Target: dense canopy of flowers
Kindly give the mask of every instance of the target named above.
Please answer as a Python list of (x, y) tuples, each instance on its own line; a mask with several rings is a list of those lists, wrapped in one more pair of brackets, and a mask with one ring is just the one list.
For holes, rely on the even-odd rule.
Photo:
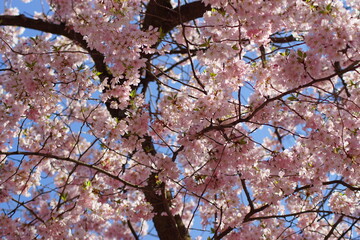
[[(0, 239), (138, 239), (143, 236), (157, 234), (160, 239), (189, 239), (196, 236), (214, 239), (350, 239), (360, 236), (360, 71), (360, 0), (222, 0), (186, 1), (149, 0), (48, 0), (49, 10), (29, 16), (10, 5), (0, 17)], [(24, 33), (25, 28), (40, 31), (30, 36)]]

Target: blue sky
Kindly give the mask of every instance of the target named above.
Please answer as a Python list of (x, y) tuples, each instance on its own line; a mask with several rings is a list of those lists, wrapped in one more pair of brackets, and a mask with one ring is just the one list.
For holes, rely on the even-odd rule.
[(23, 14), (31, 16), (33, 15), (34, 11), (41, 12), (43, 12), (43, 9), (46, 10), (48, 9), (48, 5), (46, 1), (44, 0), (33, 0), (29, 3), (24, 3), (23, 1), (19, 0), (4, 0), (3, 4), (0, 5), (0, 11), (3, 12), (5, 8), (14, 7), (18, 8), (21, 12)]

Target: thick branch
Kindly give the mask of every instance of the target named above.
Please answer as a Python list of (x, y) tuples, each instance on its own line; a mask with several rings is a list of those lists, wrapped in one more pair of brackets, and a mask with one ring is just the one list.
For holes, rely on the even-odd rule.
[(112, 79), (112, 76), (107, 70), (106, 64), (104, 62), (104, 55), (94, 49), (90, 49), (87, 43), (81, 34), (74, 31), (70, 29), (63, 23), (58, 24), (50, 22), (40, 19), (35, 19), (29, 18), (24, 15), (19, 15), (15, 16), (9, 15), (0, 15), (0, 26), (15, 26), (27, 28), (40, 31), (64, 36), (68, 38), (88, 52), (93, 60), (97, 71), (103, 73), (99, 76), (103, 81), (107, 77)]
[(189, 3), (181, 6), (174, 9), (175, 10), (173, 11), (178, 13), (178, 17), (174, 23), (173, 27), (174, 27), (183, 23), (188, 22), (194, 20), (203, 16), (206, 11), (210, 11), (211, 10), (211, 6), (209, 5), (205, 6), (205, 4), (201, 1), (197, 1), (195, 2)]
[(170, 31), (178, 25), (197, 19), (202, 17), (205, 12), (211, 10), (211, 6), (209, 5), (206, 6), (202, 1), (197, 1), (185, 4), (172, 9), (169, 1), (163, 0), (151, 0), (148, 5), (147, 9), (143, 23), (143, 29), (146, 29), (150, 26), (161, 28), (162, 32), (166, 33)]
[(143, 188), (143, 192), (147, 201), (152, 205), (154, 214), (153, 221), (160, 240), (189, 240), (190, 238), (189, 234), (183, 223), (182, 218), (178, 215), (173, 216), (170, 210), (169, 206), (171, 199), (168, 199), (165, 192), (166, 192), (165, 185), (163, 182), (158, 182), (156, 173), (152, 173), (147, 181), (148, 185)]
[(353, 191), (360, 191), (360, 187), (356, 187), (349, 184), (343, 181), (339, 180), (334, 180), (332, 181), (324, 182), (323, 185), (339, 184), (340, 184), (348, 188)]
[(328, 240), (331, 236), (335, 230), (338, 225), (340, 224), (343, 219), (344, 216), (343, 215), (339, 217), (339, 218), (332, 227), (328, 234), (325, 236), (324, 240)]
[(229, 227), (226, 229), (218, 235), (214, 237), (214, 240), (219, 240), (223, 238), (233, 230), (235, 228)]
[(297, 41), (301, 41), (297, 39), (292, 35), (289, 36), (281, 37), (279, 37), (271, 36), (270, 39), (272, 43), (276, 43), (280, 44), (293, 42)]

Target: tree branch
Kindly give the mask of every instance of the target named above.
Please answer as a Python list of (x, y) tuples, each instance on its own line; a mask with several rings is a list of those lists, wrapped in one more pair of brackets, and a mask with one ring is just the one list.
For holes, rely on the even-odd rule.
[[(255, 217), (249, 218), (248, 222), (249, 221), (260, 220), (266, 219), (270, 219), (275, 218), (273, 219), (280, 218), (295, 217), (302, 214), (313, 213), (318, 213), (333, 214), (337, 214), (331, 211), (320, 210), (314, 209), (316, 210), (305, 210), (301, 212), (292, 213), (288, 214), (278, 215), (274, 215)], [(343, 216), (352, 219), (356, 220), (359, 218), (352, 216), (343, 214)]]
[(343, 181), (339, 180), (334, 180), (332, 181), (324, 182), (323, 185), (339, 184), (340, 184), (348, 188), (353, 191), (359, 191), (360, 189), (360, 187), (355, 187)]
[(173, 27), (196, 19), (202, 17), (206, 11), (210, 11), (211, 10), (211, 6), (210, 5), (206, 5), (201, 1), (197, 1), (195, 2), (189, 3), (178, 7), (173, 10), (178, 14), (176, 21), (174, 23)]
[(91, 164), (86, 163), (78, 160), (67, 157), (63, 157), (50, 154), (47, 153), (35, 152), (15, 151), (11, 152), (0, 152), (0, 155), (11, 156), (15, 155), (32, 156), (39, 156), (47, 158), (50, 158), (58, 160), (63, 160), (65, 161), (74, 163), (81, 166), (84, 166), (97, 171), (104, 174), (111, 178), (119, 181), (125, 185), (132, 187), (136, 189), (140, 189), (143, 188), (139, 186), (126, 181), (111, 173), (105, 170)]
[(325, 236), (324, 240), (328, 240), (331, 236), (336, 228), (341, 222), (344, 216), (342, 215), (341, 215), (338, 220), (334, 223), (331, 229), (327, 235)]
[(242, 122), (248, 122), (260, 111), (270, 103), (280, 99), (289, 94), (294, 93), (299, 90), (305, 89), (305, 88), (313, 86), (313, 85), (321, 82), (328, 81), (332, 78), (338, 76), (338, 74), (343, 74), (350, 71), (354, 71), (358, 68), (360, 67), (360, 61), (355, 61), (347, 67), (341, 70), (340, 72), (334, 73), (326, 77), (315, 79), (307, 83), (294, 88), (287, 91), (283, 92), (278, 95), (271, 98), (267, 98), (264, 102), (257, 107), (250, 113), (248, 114), (246, 118), (240, 118), (232, 122), (222, 125), (217, 125), (211, 124), (197, 133), (196, 136), (197, 137), (201, 136), (208, 132), (215, 130), (222, 130), (224, 129), (233, 127)]
[(58, 24), (50, 22), (40, 19), (35, 19), (29, 18), (24, 15), (15, 15), (17, 16), (9, 15), (0, 15), (0, 26), (13, 26), (22, 27), (26, 28), (40, 31), (50, 33), (57, 35), (61, 35), (66, 37), (85, 50), (89, 53), (95, 64), (96, 70), (101, 73), (99, 76), (102, 81), (106, 78), (114, 78), (108, 71), (105, 63), (104, 62), (104, 55), (95, 49), (90, 49), (87, 43), (81, 34), (74, 31), (70, 29), (63, 23)]
[(24, 202), (21, 202), (13, 198), (11, 200), (22, 206), (32, 214), (35, 218), (41, 222), (46, 226), (46, 222), (41, 218), (30, 208), (26, 206)]
[(214, 237), (214, 240), (219, 240), (221, 239), (231, 232), (234, 228), (230, 227), (229, 227), (226, 229), (218, 235)]
[(135, 239), (135, 240), (139, 240), (139, 238), (130, 221), (128, 220), (127, 219), (127, 224), (131, 231)]
[(241, 179), (241, 183), (246, 196), (248, 202), (250, 207), (250, 211), (253, 211), (254, 209), (253, 201), (251, 199), (250, 194), (247, 188), (245, 181), (245, 179)]
[(211, 10), (211, 6), (209, 5), (206, 6), (202, 1), (197, 1), (185, 4), (172, 9), (170, 4), (165, 0), (151, 0), (148, 5), (147, 9), (143, 23), (143, 29), (147, 30), (146, 29), (150, 26), (161, 28), (162, 33), (167, 33), (178, 25), (194, 20), (203, 16), (205, 12)]

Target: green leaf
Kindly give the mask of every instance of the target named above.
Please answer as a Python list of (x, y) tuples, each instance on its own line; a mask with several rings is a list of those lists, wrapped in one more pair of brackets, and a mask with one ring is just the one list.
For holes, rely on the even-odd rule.
[(248, 143), (244, 138), (241, 139), (235, 142), (236, 144), (245, 145)]
[(305, 53), (303, 51), (299, 50), (297, 50), (297, 55), (301, 58), (303, 58)]
[(77, 66), (77, 70), (80, 71), (85, 69), (85, 64), (80, 64), (82, 65)]
[(200, 47), (209, 47), (210, 46), (208, 42), (204, 42), (206, 43), (200, 44)]
[(172, 100), (176, 100), (177, 96), (177, 94), (173, 94), (175, 95), (167, 96), (167, 100), (174, 101)]
[(314, 11), (317, 9), (317, 5), (316, 7), (313, 3), (312, 5), (311, 3), (310, 8), (313, 12)]
[(130, 92), (130, 97), (132, 98), (136, 97), (136, 90), (135, 89)]
[(103, 72), (95, 71), (94, 70), (94, 74), (97, 76), (100, 76), (102, 73)]
[(83, 188), (86, 189), (90, 188), (91, 186), (92, 185), (90, 180), (86, 181), (83, 183)]
[(68, 194), (67, 192), (60, 195), (61, 200), (65, 202), (67, 200)]
[(333, 150), (334, 153), (337, 154), (338, 154), (341, 149), (340, 147), (335, 147)]
[(199, 46), (201, 47), (210, 47), (211, 37), (207, 38), (209, 39), (206, 39), (204, 43)]
[(285, 56), (289, 56), (290, 54), (290, 50), (288, 49), (286, 49), (285, 52), (281, 52), (280, 55)]
[(297, 53), (298, 57), (298, 61), (301, 62), (303, 62), (306, 57), (306, 53), (300, 50), (298, 50)]
[(326, 7), (318, 12), (322, 13), (320, 14), (330, 14), (332, 11), (332, 7), (331, 3), (327, 5), (326, 6)]
[(286, 99), (290, 101), (294, 101), (298, 100), (297, 97), (293, 96), (291, 96)]
[(38, 36), (34, 37), (30, 37), (30, 38), (35, 44), (36, 45), (39, 38)]
[(155, 181), (156, 185), (161, 185), (162, 183), (162, 181), (160, 180), (158, 175), (156, 175), (155, 178), (156, 180)]
[(30, 63), (29, 62), (25, 62), (25, 66), (30, 69), (33, 70), (33, 69), (37, 62), (35, 61), (34, 61)]
[(327, 11), (330, 12), (332, 11), (332, 8), (331, 3), (327, 5), (326, 8)]
[(215, 73), (210, 73), (211, 78), (212, 77), (216, 77), (218, 75)]
[(57, 46), (53, 45), (52, 48), (54, 52), (60, 52), (60, 51), (62, 47), (61, 45), (59, 46)]
[(236, 44), (232, 46), (232, 49), (235, 50), (239, 50), (238, 46), (236, 45), (238, 44)]

